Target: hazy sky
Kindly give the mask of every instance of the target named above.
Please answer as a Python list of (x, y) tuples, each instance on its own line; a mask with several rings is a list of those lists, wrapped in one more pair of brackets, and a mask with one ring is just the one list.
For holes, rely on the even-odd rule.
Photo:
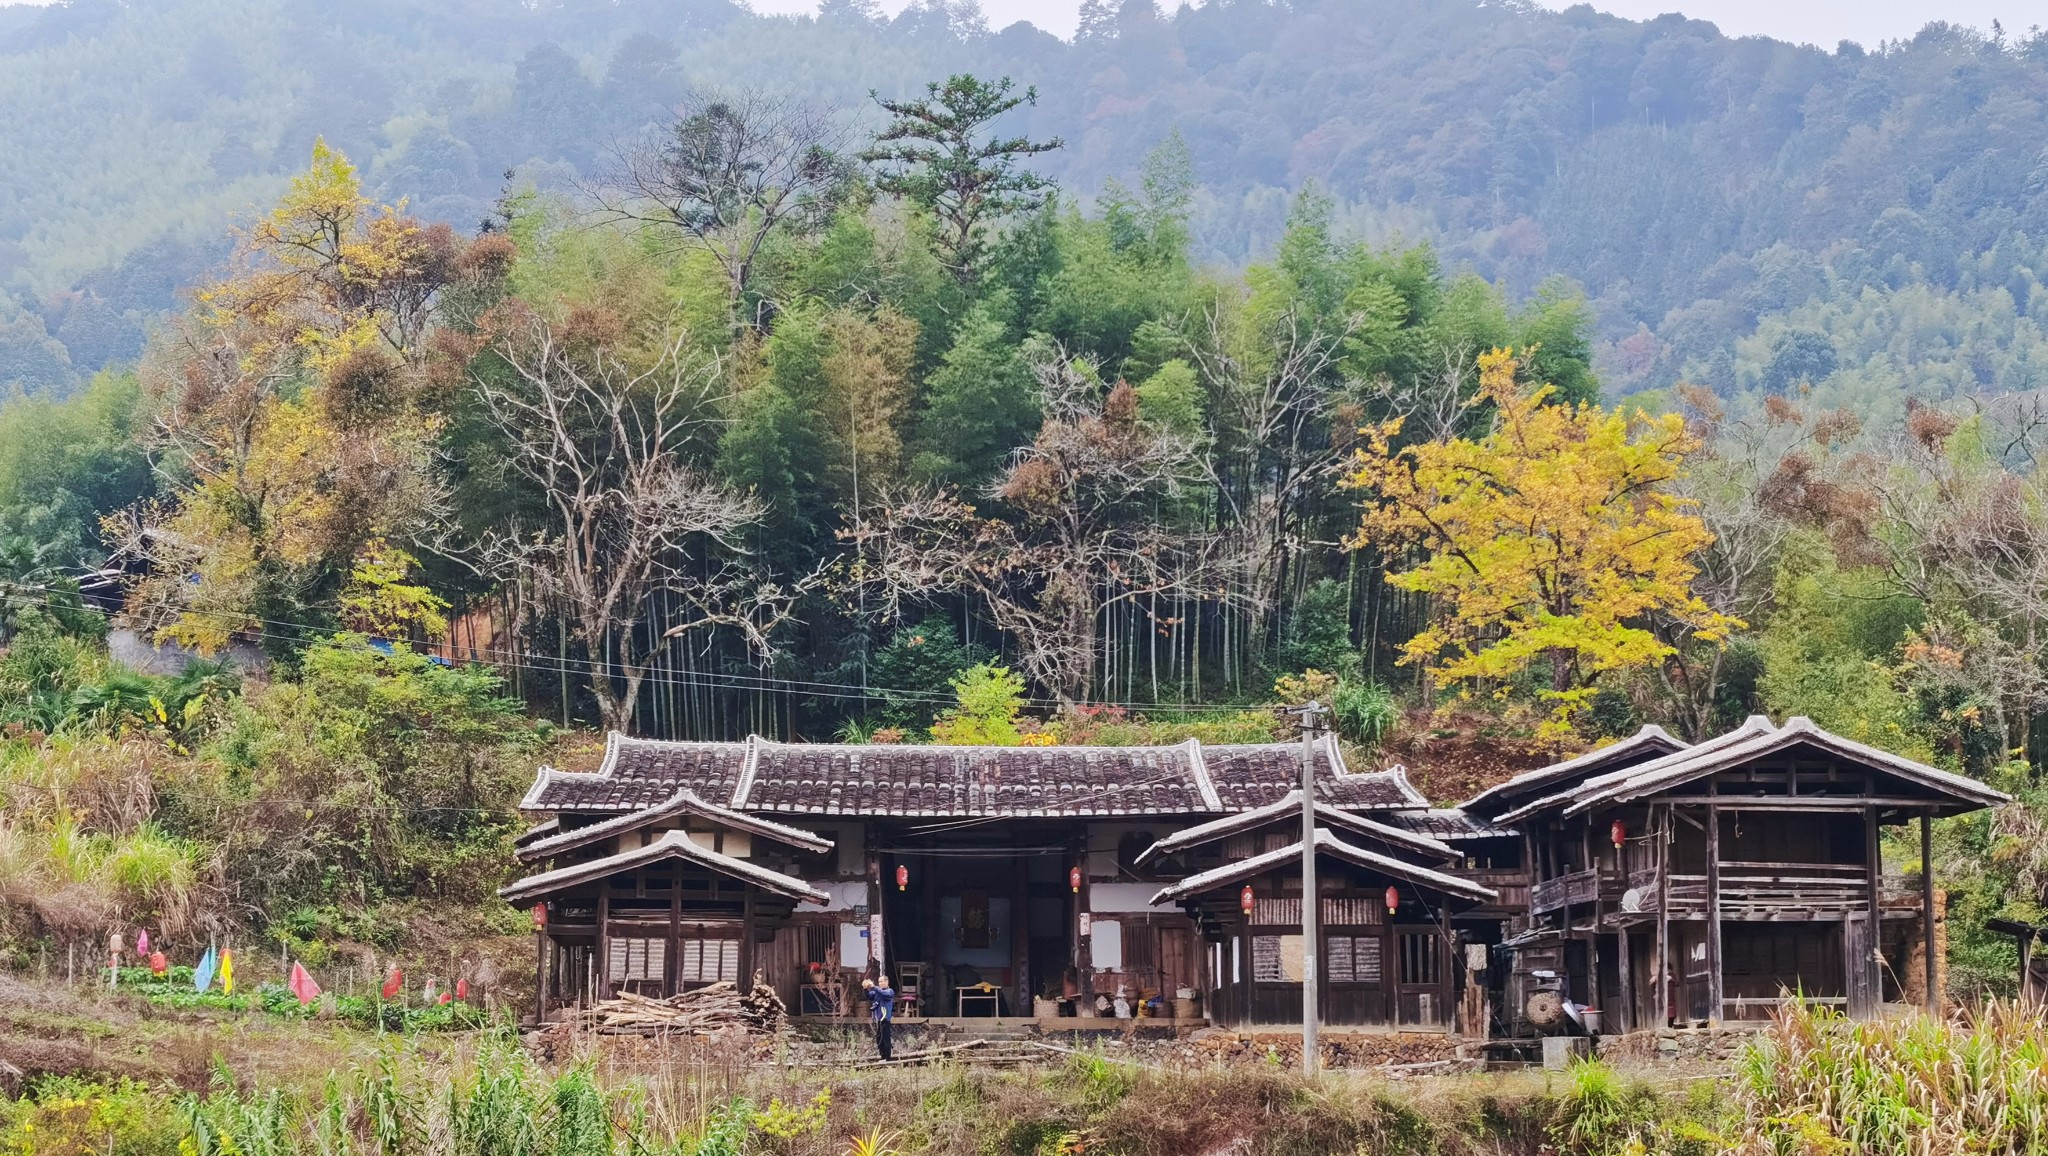
[[(1845, 38), (1873, 46), (1880, 40), (1910, 37), (1928, 22), (1939, 19), (1987, 29), (1995, 17), (2015, 34), (2048, 17), (2048, 8), (2039, 0), (1595, 0), (1594, 7), (1638, 20), (1676, 9), (1694, 17), (1713, 21), (1728, 35), (1760, 34), (1830, 47)], [(1080, 0), (981, 0), (992, 27), (1000, 28), (1021, 18), (1066, 37), (1074, 31)], [(751, 0), (757, 12), (808, 12), (816, 9), (816, 0)], [(892, 13), (904, 6), (907, 0), (881, 0)], [(1570, 0), (1538, 0), (1549, 7), (1564, 8)], [(1172, 7), (1176, 0), (1163, 0), (1162, 7)]]

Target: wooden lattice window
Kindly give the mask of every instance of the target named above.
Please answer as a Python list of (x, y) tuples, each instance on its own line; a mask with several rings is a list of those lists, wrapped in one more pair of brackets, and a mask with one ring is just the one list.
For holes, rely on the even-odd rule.
[(1442, 982), (1442, 955), (1440, 938), (1435, 933), (1403, 933), (1398, 936), (1399, 968), (1399, 982), (1404, 985), (1436, 985)]
[(613, 982), (648, 981), (661, 981), (664, 977), (667, 944), (664, 938), (616, 937), (609, 940), (607, 973)]
[(1326, 947), (1326, 966), (1328, 982), (1335, 983), (1381, 984), (1383, 978), (1382, 941), (1379, 936), (1350, 936), (1335, 935), (1328, 937)]
[(739, 941), (735, 939), (686, 939), (679, 946), (678, 981), (684, 983), (729, 981), (737, 983), (739, 966)]

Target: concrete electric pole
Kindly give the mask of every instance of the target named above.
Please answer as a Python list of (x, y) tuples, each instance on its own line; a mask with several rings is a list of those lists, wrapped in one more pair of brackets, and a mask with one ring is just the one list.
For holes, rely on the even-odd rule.
[(1319, 1068), (1319, 1038), (1320, 909), (1316, 869), (1315, 766), (1315, 743), (1328, 708), (1314, 700), (1294, 711), (1300, 721), (1302, 741), (1301, 793), (1302, 801), (1302, 955), (1303, 1073), (1314, 1076)]

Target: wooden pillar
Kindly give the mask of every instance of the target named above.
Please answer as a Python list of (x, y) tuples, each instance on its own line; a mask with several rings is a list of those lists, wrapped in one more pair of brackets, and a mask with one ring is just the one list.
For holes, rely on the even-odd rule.
[(1073, 893), (1075, 916), (1068, 930), (1073, 937), (1075, 966), (1084, 1008), (1077, 1008), (1077, 1014), (1093, 1015), (1095, 994), (1092, 961), (1092, 935), (1084, 938), (1080, 934), (1080, 924), (1083, 916), (1091, 912), (1087, 841), (1085, 833), (1076, 841), (1073, 864), (1080, 869), (1080, 886), (1078, 892)]
[(1709, 1025), (1719, 1025), (1724, 1015), (1724, 989), (1723, 985), (1720, 874), (1720, 808), (1710, 804), (1706, 809), (1706, 859), (1707, 883), (1706, 920), (1709, 980)]
[(757, 890), (749, 884), (744, 891), (742, 925), (740, 946), (737, 954), (736, 985), (742, 992), (750, 991), (753, 985), (757, 919), (756, 904)]
[[(549, 969), (548, 935), (544, 927), (538, 927), (536, 931), (536, 989), (535, 1022), (537, 1027), (545, 1023), (546, 998), (550, 980)], [(2024, 978), (2024, 966), (2021, 972)]]
[(1032, 999), (1033, 989), (1029, 968), (1030, 923), (1029, 916), (1028, 867), (1027, 860), (1014, 854), (1011, 859), (1013, 870), (1009, 935), (1014, 1006), (1013, 1015), (1030, 1016), (1033, 1011)]
[(1630, 933), (1625, 926), (1615, 932), (1620, 994), (1620, 1007), (1616, 1009), (1615, 1022), (1620, 1032), (1625, 1033), (1634, 1030), (1635, 1008), (1634, 978), (1632, 974), (1632, 953), (1630, 949)]
[(590, 986), (595, 999), (601, 1000), (610, 998), (608, 961), (609, 902), (610, 882), (608, 878), (599, 880), (600, 891), (597, 918), (596, 950), (591, 969), (593, 980)]
[(1938, 968), (1934, 879), (1934, 867), (1931, 854), (1931, 815), (1924, 811), (1919, 818), (1922, 859), (1922, 897), (1925, 949), (1925, 1003), (1929, 1015), (1939, 1015), (1942, 1006), (1938, 984)]
[(886, 928), (882, 913), (883, 895), (880, 860), (877, 855), (870, 852), (866, 864), (869, 918), (868, 922), (869, 936), (869, 966), (865, 975), (870, 978), (888, 974), (884, 957)]
[(668, 945), (665, 953), (664, 982), (664, 991), (671, 995), (680, 993), (684, 982), (681, 966), (682, 949), (681, 944), (681, 916), (680, 905), (682, 873), (682, 864), (676, 861), (672, 873), (669, 912)]
[(1661, 821), (1657, 825), (1657, 850), (1655, 858), (1658, 877), (1658, 914), (1655, 936), (1654, 987), (1653, 996), (1657, 1004), (1653, 1010), (1652, 1025), (1662, 1027), (1669, 1021), (1671, 1005), (1670, 920), (1670, 866), (1672, 838), (1675, 832), (1674, 816), (1669, 803), (1661, 806)]
[[(1851, 980), (1851, 1013), (1859, 1015), (1875, 1015), (1882, 1006), (1882, 976), (1877, 960), (1881, 942), (1881, 896), (1882, 862), (1877, 808), (1867, 806), (1864, 810), (1866, 879), (1866, 905), (1863, 919), (1864, 931), (1860, 941), (1851, 945), (1858, 976)], [(1860, 988), (1864, 994), (1860, 1007), (1853, 994)]]

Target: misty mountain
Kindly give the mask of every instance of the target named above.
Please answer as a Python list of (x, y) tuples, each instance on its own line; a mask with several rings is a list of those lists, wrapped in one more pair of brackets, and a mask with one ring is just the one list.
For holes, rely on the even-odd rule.
[(79, 0), (0, 13), (0, 377), (31, 391), (65, 391), (96, 367), (137, 357), (149, 322), (230, 248), (229, 226), (272, 199), (321, 135), (360, 164), (377, 195), (408, 198), (413, 212), (473, 229), (509, 184), (563, 190), (604, 162), (610, 145), (656, 127), (692, 89), (755, 86), (797, 91), (866, 126), (877, 118), (868, 92), (899, 96), (954, 71), (1006, 76), (1037, 87), (1039, 104), (1015, 115), (1015, 132), (1066, 139), (1039, 167), (1081, 198), (1134, 178), (1147, 151), (1178, 129), (1200, 179), (1197, 249), (1214, 263), (1235, 266), (1271, 250), (1297, 192), (1311, 187), (1334, 199), (1338, 222), (1363, 237), (1433, 241), (1450, 267), (1469, 267), (1523, 296), (1560, 273), (1585, 288), (1601, 324), (1600, 367), (1611, 395), (1698, 380), (1726, 393), (1815, 381), (1853, 401), (2047, 385), (2048, 255), (2048, 34), (2015, 39), (1935, 23), (1910, 41), (1823, 49), (1721, 34), (1712, 24), (1669, 15), (1648, 22), (1476, 0), (1217, 0), (1165, 14), (1149, 0), (1091, 1), (1073, 43), (1024, 24), (991, 30), (971, 3), (927, 0), (890, 19), (865, 0), (829, 0), (819, 18), (762, 17), (725, 0)]

